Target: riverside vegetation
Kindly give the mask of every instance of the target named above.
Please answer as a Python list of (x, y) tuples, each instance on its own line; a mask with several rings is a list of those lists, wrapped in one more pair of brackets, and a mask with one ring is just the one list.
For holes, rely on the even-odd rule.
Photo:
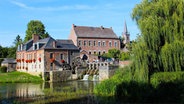
[(151, 76), (151, 83), (136, 80), (135, 76), (133, 79), (132, 73), (128, 67), (123, 69), (119, 69), (113, 77), (104, 81), (103, 81), (95, 87), (94, 92), (99, 98), (106, 99), (106, 103), (124, 103), (122, 102), (128, 103), (126, 102), (133, 103), (184, 103), (184, 88), (184, 72), (160, 72), (156, 73)]
[(106, 97), (107, 98), (112, 97), (116, 100), (120, 102), (137, 103), (184, 103), (184, 71), (184, 35), (184, 0), (142, 0), (142, 2), (136, 6), (133, 10), (132, 15), (133, 20), (135, 20), (141, 32), (141, 33), (137, 38), (135, 44), (133, 44), (131, 54), (131, 59), (132, 63), (128, 68), (121, 69), (110, 79), (103, 81), (101, 84), (97, 85), (94, 91), (97, 95)]

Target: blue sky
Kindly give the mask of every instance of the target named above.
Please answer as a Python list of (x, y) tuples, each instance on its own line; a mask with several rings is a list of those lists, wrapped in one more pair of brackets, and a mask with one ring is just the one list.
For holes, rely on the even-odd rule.
[(132, 10), (135, 6), (137, 4), (141, 2), (141, 0), (0, 0), (0, 45), (4, 47), (8, 47), (13, 45), (13, 42), (17, 35), (20, 35), (23, 40), (25, 36), (25, 32), (27, 28), (27, 25), (30, 20), (39, 20), (45, 25), (45, 29), (53, 38), (58, 39), (67, 39), (72, 25), (73, 24), (81, 26), (91, 26), (98, 27), (102, 26), (107, 27), (112, 27), (115, 33), (119, 36), (122, 34), (124, 27), (124, 23), (126, 19), (128, 31), (130, 32), (130, 36), (131, 40), (136, 39), (137, 34), (140, 33), (135, 22), (131, 18), (131, 14)]

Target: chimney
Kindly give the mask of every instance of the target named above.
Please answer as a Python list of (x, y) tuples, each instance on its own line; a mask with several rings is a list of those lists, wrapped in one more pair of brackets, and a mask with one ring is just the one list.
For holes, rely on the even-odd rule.
[(76, 25), (74, 24), (71, 25), (74, 27), (76, 27)]
[(39, 36), (37, 34), (33, 34), (32, 36), (33, 42), (34, 43), (38, 41), (39, 40)]
[(56, 41), (53, 41), (53, 48), (56, 48)]
[(103, 25), (102, 27), (101, 25), (101, 29), (104, 29)]

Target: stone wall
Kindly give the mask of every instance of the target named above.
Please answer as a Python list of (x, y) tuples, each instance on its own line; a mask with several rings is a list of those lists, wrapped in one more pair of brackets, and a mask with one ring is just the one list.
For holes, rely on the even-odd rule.
[(118, 67), (119, 66), (99, 66), (99, 81), (101, 81), (107, 79), (108, 79), (113, 76), (115, 72)]
[(85, 67), (76, 67), (75, 74), (72, 75), (72, 79), (74, 80), (79, 79), (83, 78), (82, 77), (83, 72), (88, 68)]
[(59, 82), (63, 81), (72, 80), (72, 71), (70, 70), (63, 70), (61, 71), (54, 71), (46, 72), (44, 73), (44, 77), (43, 77), (45, 81), (55, 82)]

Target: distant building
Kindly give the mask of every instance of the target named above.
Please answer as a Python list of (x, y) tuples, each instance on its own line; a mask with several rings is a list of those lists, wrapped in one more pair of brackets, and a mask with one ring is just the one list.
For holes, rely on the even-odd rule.
[(124, 28), (124, 32), (122, 34), (123, 40), (124, 38), (123, 43), (125, 44), (130, 43), (130, 35), (127, 28), (126, 22), (125, 21)]
[(1, 66), (6, 66), (7, 68), (7, 72), (15, 71), (16, 67), (16, 60), (12, 58), (5, 58), (3, 62), (2, 60)]
[(59, 70), (62, 63), (65, 62), (69, 64), (71, 64), (73, 59), (77, 56), (79, 56), (79, 49), (73, 44), (72, 40), (56, 40), (51, 37), (46, 38), (41, 40), (39, 36), (34, 34), (33, 36), (32, 34), (32, 39), (25, 43), (18, 46), (18, 48), (16, 54), (17, 68), (15, 68), (19, 71), (22, 71), (27, 72), (31, 74), (35, 74), (36, 75), (41, 74), (41, 72), (46, 72), (50, 71)]
[(130, 33), (128, 31), (126, 22), (125, 20), (124, 28), (124, 32), (122, 33), (123, 41), (121, 41), (120, 45), (121, 43), (121, 50), (124, 52), (128, 52), (129, 50), (127, 48), (127, 44), (131, 43), (130, 42)]
[(112, 28), (106, 28), (102, 26), (98, 27), (80, 26), (75, 25), (73, 24), (70, 32), (69, 39), (73, 40), (74, 44), (80, 48), (80, 55), (82, 59), (84, 56), (85, 60), (87, 57), (87, 60), (92, 61), (97, 58), (95, 55), (102, 55), (103, 53), (107, 53), (109, 49), (114, 49), (112, 48), (119, 49), (120, 49), (120, 41), (116, 34), (114, 32)]

